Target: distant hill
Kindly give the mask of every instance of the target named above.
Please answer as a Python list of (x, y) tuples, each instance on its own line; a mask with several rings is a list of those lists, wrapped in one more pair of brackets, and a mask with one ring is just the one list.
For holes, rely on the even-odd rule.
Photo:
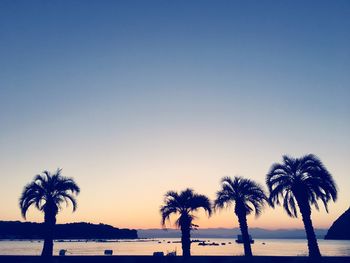
[[(290, 239), (295, 239), (306, 238), (305, 229), (285, 229), (271, 230), (259, 228), (250, 228), (249, 231), (253, 238)], [(207, 229), (199, 229), (192, 232), (191, 237), (196, 238), (236, 238), (238, 234), (241, 234), (239, 228), (209, 228)], [(162, 230), (164, 229), (139, 229), (138, 234), (140, 238), (178, 238), (182, 236), (180, 230), (174, 229)], [(317, 238), (324, 238), (324, 237), (328, 229), (315, 229), (316, 234)]]
[[(136, 230), (114, 228), (113, 226), (102, 224), (95, 224), (80, 222), (81, 223), (58, 224), (56, 225), (54, 237), (56, 239), (133, 239), (138, 238), (138, 234)], [(42, 239), (44, 236), (42, 223), (23, 222), (17, 221), (0, 221), (0, 239)]]
[(325, 239), (331, 239), (346, 240), (350, 240), (350, 208), (342, 214), (332, 225), (328, 231), (325, 237)]

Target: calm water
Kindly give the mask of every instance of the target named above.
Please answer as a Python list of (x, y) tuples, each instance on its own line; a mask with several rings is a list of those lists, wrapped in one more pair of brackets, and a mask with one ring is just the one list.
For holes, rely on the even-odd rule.
[[(114, 255), (152, 255), (154, 251), (161, 251), (165, 253), (176, 250), (178, 255), (181, 255), (181, 243), (172, 243), (180, 240), (176, 238), (168, 238), (166, 239), (140, 240), (133, 240), (113, 242), (55, 242), (54, 253), (57, 255), (60, 249), (67, 249), (67, 255), (103, 255), (105, 249), (112, 249)], [(305, 240), (277, 239), (256, 239), (254, 244), (252, 244), (253, 253), (256, 255), (274, 255), (297, 256), (302, 256), (307, 255), (307, 245)], [(243, 245), (237, 244), (232, 239), (222, 239), (210, 238), (204, 240), (219, 243), (221, 246), (199, 246), (198, 243), (192, 243), (191, 250), (193, 255), (243, 255)], [(43, 242), (33, 241), (0, 241), (0, 255), (39, 255), (42, 248)], [(350, 241), (318, 240), (321, 252), (325, 256), (350, 256)], [(221, 243), (226, 243), (226, 245), (221, 245)]]

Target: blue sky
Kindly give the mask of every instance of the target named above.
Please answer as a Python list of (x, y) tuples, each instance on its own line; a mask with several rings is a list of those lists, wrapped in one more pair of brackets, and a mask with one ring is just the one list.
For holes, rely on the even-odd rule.
[[(4, 219), (18, 219), (20, 215), (17, 202), (21, 189), (36, 174), (45, 169), (53, 170), (62, 166), (65, 175), (74, 177), (81, 186), (80, 208), (75, 215), (63, 214), (61, 221), (93, 220), (129, 227), (155, 227), (159, 225), (158, 210), (164, 193), (169, 189), (179, 190), (188, 186), (213, 197), (222, 176), (239, 174), (264, 183), (264, 177), (271, 163), (280, 161), (282, 154), (288, 153), (297, 156), (311, 152), (319, 155), (333, 174), (340, 187), (340, 198), (329, 215), (320, 213), (318, 225), (326, 226), (350, 205), (346, 195), (350, 185), (349, 175), (350, 93), (349, 83), (350, 77), (350, 1), (0, 1), (0, 8), (0, 168), (1, 177), (9, 177), (4, 183), (5, 189), (0, 195), (0, 213)], [(210, 221), (203, 221), (204, 226), (227, 226), (234, 222), (223, 213)], [(131, 189), (148, 198), (144, 210), (138, 212), (128, 208), (138, 205), (137, 197), (129, 197)], [(107, 214), (111, 206), (135, 216), (123, 218)], [(255, 225), (270, 226), (263, 216), (261, 220), (252, 221)], [(143, 213), (150, 214), (144, 224), (136, 220)], [(101, 218), (90, 219), (92, 211), (100, 211)], [(289, 218), (285, 215), (281, 228), (290, 224)], [(127, 206), (121, 201), (126, 195), (129, 201)], [(33, 210), (33, 220), (40, 220)]]

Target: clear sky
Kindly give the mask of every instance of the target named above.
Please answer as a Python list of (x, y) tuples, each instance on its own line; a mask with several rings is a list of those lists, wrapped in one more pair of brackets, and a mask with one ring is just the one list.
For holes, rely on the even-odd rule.
[[(339, 187), (339, 200), (330, 206), (330, 213), (313, 211), (313, 218), (315, 227), (327, 227), (350, 206), (350, 85), (350, 1), (128, 1), (12, 1), (1, 0), (0, 5), (0, 220), (21, 220), (18, 201), (23, 186), (44, 169), (53, 171), (58, 167), (63, 168), (63, 175), (73, 177), (81, 188), (78, 211), (73, 214), (66, 208), (58, 217), (59, 222), (87, 221), (108, 223), (118, 227), (143, 228), (160, 227), (159, 209), (165, 192), (169, 190), (180, 190), (189, 187), (214, 199), (221, 177), (240, 175), (264, 184), (265, 176), (272, 163), (281, 161), (282, 154), (289, 154), (296, 157), (308, 153), (317, 154), (333, 175)], [(267, 208), (260, 218), (249, 217), (250, 226), (269, 228), (302, 227), (301, 219), (290, 219), (280, 207), (274, 210)], [(237, 221), (229, 209), (206, 219), (201, 213), (197, 223), (202, 227), (237, 227)], [(29, 211), (28, 220), (41, 221), (43, 217), (33, 209)]]

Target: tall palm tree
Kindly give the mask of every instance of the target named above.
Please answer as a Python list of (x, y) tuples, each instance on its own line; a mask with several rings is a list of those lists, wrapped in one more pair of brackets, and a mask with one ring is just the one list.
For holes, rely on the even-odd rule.
[(239, 224), (242, 236), (244, 247), (245, 256), (252, 256), (252, 252), (251, 248), (247, 221), (246, 216), (254, 211), (256, 216), (260, 215), (265, 202), (267, 198), (261, 186), (255, 182), (251, 180), (240, 177), (234, 177), (233, 179), (229, 177), (224, 177), (221, 181), (221, 190), (217, 192), (217, 197), (214, 203), (214, 209), (221, 209), (229, 206), (234, 205), (234, 211), (238, 219)]
[(337, 190), (336, 185), (332, 177), (319, 158), (312, 154), (308, 154), (300, 158), (295, 158), (287, 156), (283, 156), (283, 163), (279, 163), (273, 164), (266, 178), (266, 182), (268, 186), (270, 194), (269, 198), (271, 206), (278, 205), (282, 205), (287, 213), (291, 217), (298, 217), (297, 205), (301, 214), (307, 236), (309, 253), (309, 257), (319, 257), (321, 256), (311, 219), (311, 207), (313, 204), (318, 211), (319, 209), (318, 200), (322, 201), (328, 213), (327, 203), (331, 200), (335, 201), (337, 197)]
[(52, 256), (53, 252), (53, 241), (54, 227), (56, 223), (56, 216), (61, 208), (61, 204), (64, 202), (68, 205), (70, 201), (73, 207), (73, 211), (75, 211), (77, 207), (77, 203), (75, 197), (80, 191), (80, 189), (73, 179), (64, 177), (61, 174), (61, 169), (59, 169), (53, 174), (45, 170), (41, 175), (37, 175), (32, 182), (25, 186), (21, 196), (19, 203), (22, 215), (25, 219), (28, 208), (33, 205), (38, 209), (44, 213), (44, 222), (45, 232), (44, 244), (42, 252), (42, 256)]
[(190, 250), (191, 242), (190, 237), (190, 233), (193, 228), (197, 226), (193, 224), (194, 215), (192, 213), (202, 208), (208, 213), (208, 216), (210, 216), (212, 212), (210, 199), (204, 195), (197, 194), (191, 189), (187, 189), (179, 193), (174, 191), (170, 191), (165, 194), (164, 201), (164, 205), (160, 207), (160, 211), (162, 218), (162, 226), (165, 227), (165, 222), (170, 219), (171, 214), (178, 214), (179, 216), (176, 222), (176, 226), (180, 228), (182, 233), (181, 241), (182, 245), (183, 256), (187, 257), (191, 255)]

